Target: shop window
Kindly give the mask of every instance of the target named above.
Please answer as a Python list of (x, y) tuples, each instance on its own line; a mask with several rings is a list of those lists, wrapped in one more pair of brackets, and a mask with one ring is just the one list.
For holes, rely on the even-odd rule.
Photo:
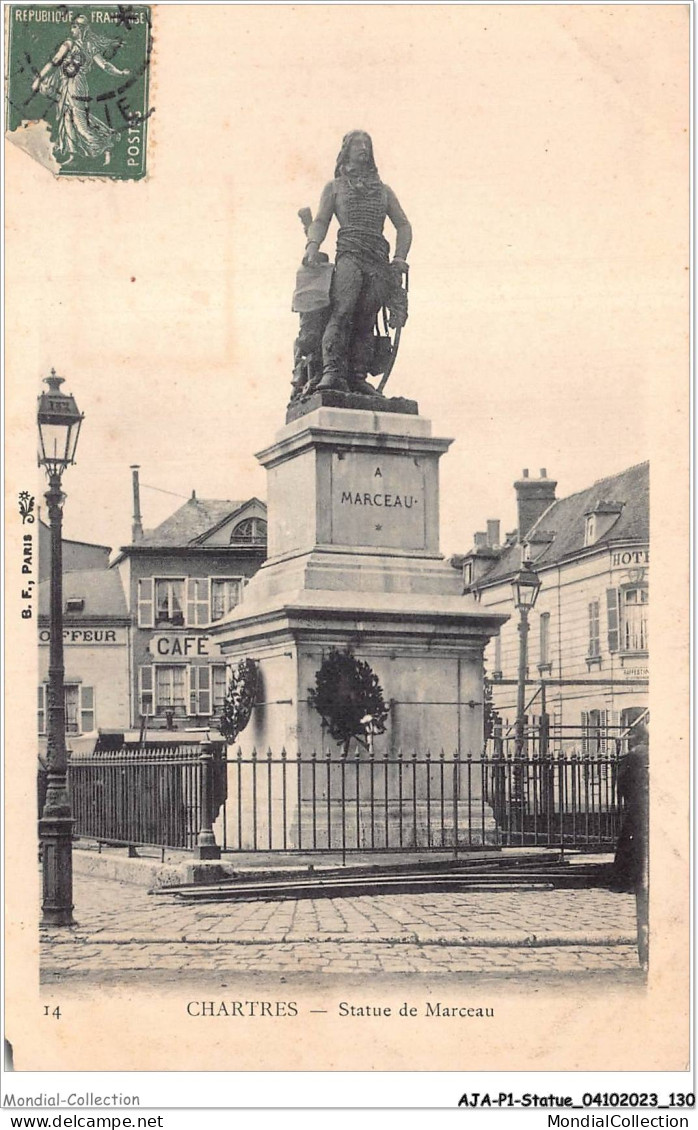
[(243, 582), (242, 578), (211, 578), (211, 620), (215, 621), (221, 619), (239, 603), (242, 596)]
[[(67, 683), (64, 687), (65, 727), (67, 734), (92, 733), (95, 729), (95, 696), (94, 687)], [(38, 689), (38, 731), (41, 736), (47, 732), (48, 715), (48, 684), (41, 684)]]
[(230, 544), (245, 545), (265, 546), (267, 539), (267, 522), (261, 518), (255, 517), (250, 517), (237, 524), (233, 529), (230, 539)]

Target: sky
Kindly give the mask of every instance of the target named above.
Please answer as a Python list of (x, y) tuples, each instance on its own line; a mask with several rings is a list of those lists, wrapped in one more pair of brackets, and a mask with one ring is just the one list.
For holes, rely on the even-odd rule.
[[(297, 209), (317, 205), (345, 132), (358, 127), (370, 131), (380, 175), (395, 191), (412, 223), (410, 314), (387, 393), (415, 398), (436, 433), (455, 441), (441, 462), (441, 550), (462, 553), (489, 517), (515, 528), (514, 479), (545, 467), (563, 496), (665, 450), (686, 396), (687, 301), (688, 7), (680, 5), (160, 6), (155, 11), (148, 178), (131, 184), (59, 179), (10, 144), (6, 156), (7, 275), (6, 423), (13, 463), (8, 490), (27, 480), (42, 488), (34, 464), (35, 396), (54, 365), (85, 414), (77, 462), (65, 475), (65, 536), (117, 546), (131, 540), (130, 463), (141, 464), (143, 524), (154, 527), (195, 490), (201, 498), (265, 497), (265, 476), (254, 457), (284, 424), (297, 322), (289, 307), (304, 240)], [(324, 249), (334, 252), (334, 225)]]

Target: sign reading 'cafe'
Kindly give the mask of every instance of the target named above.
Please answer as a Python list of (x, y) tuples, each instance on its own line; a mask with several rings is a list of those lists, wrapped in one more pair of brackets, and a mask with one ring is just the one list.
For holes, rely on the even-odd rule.
[(175, 633), (161, 633), (153, 636), (147, 648), (155, 661), (168, 661), (173, 659), (206, 658), (210, 656), (209, 637), (204, 635), (187, 635)]

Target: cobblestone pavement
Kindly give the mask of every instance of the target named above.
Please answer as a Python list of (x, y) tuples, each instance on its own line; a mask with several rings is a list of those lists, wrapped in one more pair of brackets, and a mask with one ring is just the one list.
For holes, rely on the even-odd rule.
[(404, 974), (438, 975), (470, 973), (489, 976), (558, 976), (608, 974), (623, 979), (640, 977), (635, 944), (635, 897), (601, 890), (516, 891), (380, 895), (327, 899), (270, 902), (185, 904), (168, 894), (149, 895), (143, 888), (94, 877), (75, 876), (75, 927), (42, 932), (42, 976), (43, 980), (173, 978), (184, 974), (255, 974), (279, 977), (330, 975), (349, 979)]

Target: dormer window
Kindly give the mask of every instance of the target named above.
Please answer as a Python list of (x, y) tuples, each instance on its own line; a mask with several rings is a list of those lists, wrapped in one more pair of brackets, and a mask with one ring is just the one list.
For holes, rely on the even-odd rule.
[(255, 517), (250, 517), (237, 524), (233, 529), (230, 538), (230, 545), (242, 545), (265, 546), (267, 539), (267, 522), (261, 518)]
[(463, 584), (465, 589), (469, 588), (472, 584), (473, 580), (473, 565), (472, 561), (465, 561), (463, 565)]
[(585, 516), (585, 534), (584, 543), (585, 547), (595, 544), (608, 533), (618, 520), (623, 510), (623, 503), (616, 501), (599, 501), (594, 506)]

